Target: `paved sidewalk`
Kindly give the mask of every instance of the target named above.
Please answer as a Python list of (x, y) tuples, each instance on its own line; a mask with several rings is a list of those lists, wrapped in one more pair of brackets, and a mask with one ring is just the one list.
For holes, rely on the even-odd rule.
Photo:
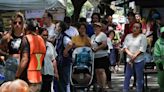
[[(114, 89), (107, 89), (107, 92), (122, 92), (123, 88), (124, 76), (124, 65), (120, 65), (119, 70), (117, 73), (112, 73), (112, 88)], [(148, 88), (143, 91), (145, 92), (159, 92), (159, 87), (157, 83), (157, 79), (156, 74), (151, 74), (153, 75), (148, 75)], [(136, 92), (136, 90), (135, 89), (131, 89), (130, 92)], [(96, 90), (97, 91), (90, 90), (89, 92), (100, 92)], [(133, 82), (133, 76), (131, 79), (131, 86)], [(79, 92), (86, 92), (84, 91), (76, 91)]]
[[(122, 92), (123, 87), (124, 75), (124, 71), (123, 73), (124, 69), (124, 66), (122, 65), (120, 65), (119, 70), (117, 73), (112, 73), (112, 85), (113, 89), (110, 89), (107, 91), (112, 92)], [(159, 87), (158, 87), (156, 74), (151, 74), (153, 75), (148, 75), (148, 88), (144, 90), (146, 91), (144, 92), (158, 92)], [(131, 79), (131, 85), (133, 82), (133, 76)], [(131, 89), (130, 92), (134, 92), (136, 91)]]

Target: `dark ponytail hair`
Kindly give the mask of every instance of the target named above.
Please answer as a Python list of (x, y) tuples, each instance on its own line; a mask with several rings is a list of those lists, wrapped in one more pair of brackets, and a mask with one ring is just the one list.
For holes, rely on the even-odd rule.
[(87, 31), (87, 27), (86, 23), (82, 22), (81, 23), (77, 23), (77, 26), (76, 26), (78, 30), (81, 26), (84, 26)]
[(91, 17), (92, 21), (90, 22), (93, 23), (93, 16), (98, 16), (99, 21), (100, 23), (101, 17), (99, 13), (93, 13)]
[(60, 32), (63, 33), (68, 29), (68, 26), (65, 22), (61, 21), (60, 20), (59, 25), (62, 31)]
[(115, 36), (115, 31), (113, 30), (109, 31), (105, 34), (108, 36), (112, 33), (114, 34), (114, 38)]
[(27, 26), (27, 30), (30, 31), (31, 31), (35, 32), (36, 30), (36, 24), (35, 24), (33, 19), (28, 19), (26, 22)]

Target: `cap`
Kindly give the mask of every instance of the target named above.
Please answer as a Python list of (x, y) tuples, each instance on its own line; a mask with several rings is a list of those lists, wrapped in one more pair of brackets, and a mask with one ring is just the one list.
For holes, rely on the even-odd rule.
[(164, 27), (161, 27), (160, 31), (161, 33), (164, 32)]
[(102, 24), (100, 22), (96, 22), (93, 24), (101, 27), (102, 27)]

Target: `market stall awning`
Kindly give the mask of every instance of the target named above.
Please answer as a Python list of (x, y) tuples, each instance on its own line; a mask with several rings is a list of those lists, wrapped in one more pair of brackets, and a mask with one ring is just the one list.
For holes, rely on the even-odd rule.
[(59, 8), (64, 8), (65, 10), (66, 6), (66, 0), (0, 0), (0, 10), (31, 10), (44, 9), (57, 8), (61, 7)]

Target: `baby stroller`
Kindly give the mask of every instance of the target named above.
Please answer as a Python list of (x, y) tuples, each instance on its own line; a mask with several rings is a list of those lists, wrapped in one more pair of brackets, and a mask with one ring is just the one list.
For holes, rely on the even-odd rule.
[(73, 52), (72, 57), (73, 59), (73, 63), (71, 65), (70, 76), (70, 80), (73, 90), (72, 88), (73, 92), (75, 92), (78, 90), (83, 91), (88, 91), (89, 87), (91, 84), (93, 78), (94, 68), (94, 55), (91, 48), (87, 47), (78, 47), (80, 48), (76, 48)]

